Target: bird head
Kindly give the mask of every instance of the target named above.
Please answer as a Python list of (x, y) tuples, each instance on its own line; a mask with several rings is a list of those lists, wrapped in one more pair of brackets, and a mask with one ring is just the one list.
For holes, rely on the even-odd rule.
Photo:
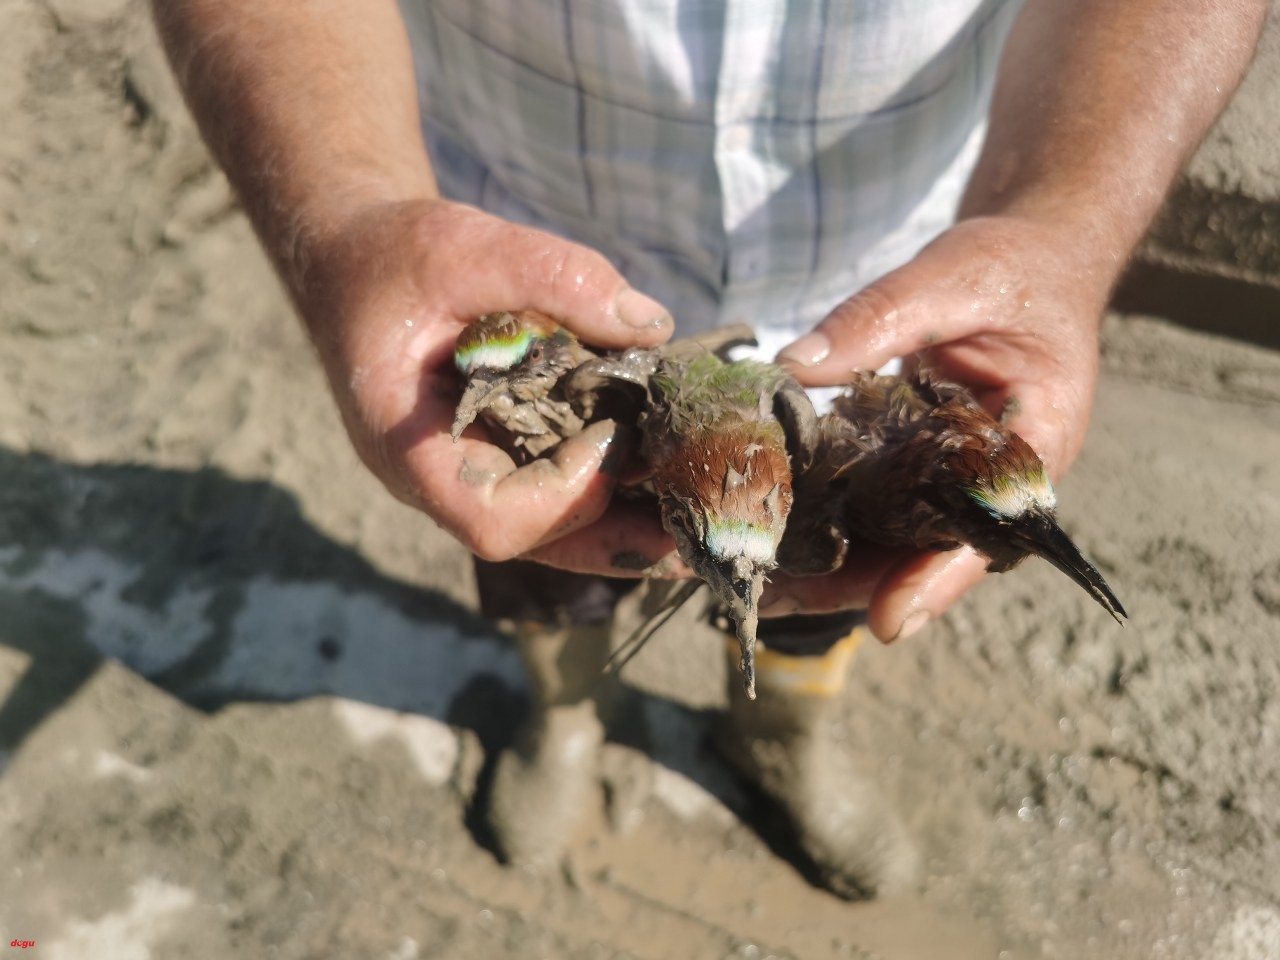
[(1005, 524), (1025, 515), (1052, 514), (1056, 510), (1057, 498), (1043, 463), (1030, 445), (1017, 434), (1005, 431), (994, 443), (989, 435), (984, 446), (953, 443), (955, 455), (943, 457), (946, 467), (957, 479), (964, 492), (981, 513), (998, 524)]
[(707, 431), (683, 438), (678, 452), (654, 474), (660, 495), (664, 525), (676, 540), (680, 555), (726, 607), (735, 624), (742, 655), (741, 667), (748, 696), (754, 698), (754, 651), (759, 602), (766, 574), (776, 567), (776, 554), (792, 503), (791, 473), (779, 424), (769, 423), (741, 424), (737, 430)]
[(468, 383), (458, 404), (451, 432), (454, 439), (485, 410), (506, 397), (512, 403), (546, 396), (567, 371), (591, 356), (572, 334), (546, 315), (532, 310), (517, 312), (496, 312), (483, 315), (466, 327), (458, 337), (455, 353), (455, 366)]
[(960, 477), (960, 486), (972, 506), (967, 512), (967, 540), (991, 559), (990, 569), (997, 572), (1010, 568), (1030, 553), (1045, 558), (1087, 592), (1119, 622), (1128, 613), (1098, 570), (1085, 558), (1056, 520), (1057, 498), (1042, 461), (1028, 443), (1016, 434), (1005, 430), (1004, 443), (980, 456), (953, 457), (948, 465)]

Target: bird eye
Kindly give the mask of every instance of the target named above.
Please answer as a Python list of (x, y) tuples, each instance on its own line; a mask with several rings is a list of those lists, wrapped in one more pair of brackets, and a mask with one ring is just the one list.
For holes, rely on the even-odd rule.
[(543, 348), (541, 344), (536, 343), (531, 346), (526, 359), (533, 363), (539, 362), (542, 358), (543, 354)]

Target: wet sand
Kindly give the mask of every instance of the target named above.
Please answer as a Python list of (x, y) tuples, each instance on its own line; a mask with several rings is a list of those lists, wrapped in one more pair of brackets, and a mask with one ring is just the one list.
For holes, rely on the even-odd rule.
[(963, 958), (1136, 957), (1261, 960), (1280, 951), (1280, 355), (1141, 317), (1108, 317), (1095, 423), (1080, 462), (1060, 489), (1063, 522), (1121, 595), (1133, 618), (1123, 629), (1049, 566), (1035, 561), (983, 585), (942, 620), (900, 647), (864, 649), (842, 707), (846, 748), (878, 776), (919, 839), (927, 866), (920, 891), (870, 904), (848, 904), (814, 887), (766, 809), (702, 745), (726, 682), (719, 645), (686, 615), (627, 668), (636, 694), (608, 754), (602, 791), (562, 871), (543, 877), (499, 866), (469, 812), (478, 777), (519, 718), (526, 692), (513, 648), (474, 614), (474, 587), (463, 550), (383, 493), (350, 452), (315, 362), (221, 177), (211, 166), (166, 75), (140, 4), (129, 0), (52, 0), (0, 10), (0, 448), (0, 941), (35, 940), (31, 954), (53, 958), (229, 957), (526, 958)]

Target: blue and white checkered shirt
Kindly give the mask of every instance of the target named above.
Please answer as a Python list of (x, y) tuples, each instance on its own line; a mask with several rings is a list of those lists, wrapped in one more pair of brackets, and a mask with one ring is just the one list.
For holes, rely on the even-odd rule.
[(907, 259), (950, 223), (981, 143), (998, 56), (1019, 0), (520, 0), (400, 0), (414, 47), (427, 143), (443, 193), (508, 219), (555, 231), (605, 253), (636, 286), (671, 308), (682, 333), (739, 320), (750, 323), (778, 345), (817, 322), (835, 304)]

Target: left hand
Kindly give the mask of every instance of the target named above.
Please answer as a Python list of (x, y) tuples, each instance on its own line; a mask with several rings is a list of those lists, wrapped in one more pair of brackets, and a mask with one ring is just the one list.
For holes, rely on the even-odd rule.
[[(910, 261), (841, 304), (811, 332), (783, 350), (779, 357), (807, 387), (844, 384), (853, 369), (874, 370), (896, 356), (968, 387), (993, 415), (1000, 416), (1038, 452), (1056, 481), (1079, 453), (1087, 430), (1097, 377), (1099, 321), (1119, 267), (1100, 269), (1086, 239), (1068, 235), (1055, 224), (1009, 215), (966, 219), (948, 230)], [(871, 630), (885, 642), (909, 635), (940, 614), (985, 575), (986, 560), (967, 548), (943, 554), (882, 549), (849, 559), (839, 572), (816, 578), (775, 577), (760, 607), (763, 616), (867, 607)]]

